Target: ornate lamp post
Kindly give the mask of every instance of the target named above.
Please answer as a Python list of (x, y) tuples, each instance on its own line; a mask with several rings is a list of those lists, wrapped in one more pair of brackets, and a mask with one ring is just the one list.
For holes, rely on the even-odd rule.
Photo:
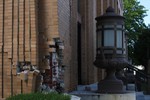
[(127, 65), (126, 54), (126, 46), (124, 28), (124, 19), (126, 19), (122, 16), (115, 14), (114, 10), (112, 7), (108, 7), (105, 14), (96, 18), (97, 24), (97, 52), (96, 59), (94, 63), (95, 66), (99, 68), (105, 69), (107, 74), (104, 80), (100, 81), (98, 84), (98, 92), (103, 93), (112, 93), (123, 92), (123, 83), (122, 81), (117, 79), (115, 75), (116, 69), (121, 69), (125, 66)]

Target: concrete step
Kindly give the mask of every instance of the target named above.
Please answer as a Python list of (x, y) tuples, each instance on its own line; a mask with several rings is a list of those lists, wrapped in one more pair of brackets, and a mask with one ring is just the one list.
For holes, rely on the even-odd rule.
[(150, 95), (144, 95), (145, 99), (146, 100), (150, 100)]
[[(96, 91), (97, 89), (97, 83), (89, 85), (79, 85), (76, 91), (74, 91), (70, 94), (83, 94), (86, 95), (84, 94), (94, 93), (91, 91)], [(142, 91), (140, 92), (136, 92), (136, 100), (150, 100), (150, 95), (144, 95)], [(134, 91), (135, 87), (135, 85), (133, 84), (129, 84), (128, 86), (128, 90), (133, 91)], [(82, 99), (81, 98), (81, 100), (82, 100)]]
[(145, 100), (145, 96), (144, 96), (143, 92), (136, 92), (136, 100)]
[(130, 91), (135, 91), (135, 84), (127, 84), (127, 90)]
[(85, 85), (78, 85), (77, 90), (78, 91), (96, 91), (98, 89), (97, 84), (98, 83), (93, 83), (95, 84)]

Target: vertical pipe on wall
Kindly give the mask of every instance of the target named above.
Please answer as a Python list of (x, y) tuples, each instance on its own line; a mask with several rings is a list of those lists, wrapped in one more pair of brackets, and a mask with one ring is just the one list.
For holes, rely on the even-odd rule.
[(29, 46), (30, 58), (30, 62), (31, 60), (31, 15), (30, 8), (31, 8), (30, 4), (30, 0), (29, 1)]
[(23, 0), (23, 61), (25, 61), (25, 0)]
[(12, 51), (11, 56), (12, 56), (11, 61), (11, 95), (13, 95), (13, 77), (12, 73), (13, 61), (13, 39), (14, 25), (14, 0), (12, 0), (12, 44), (11, 53)]
[(2, 47), (2, 99), (4, 96), (4, 74), (3, 76), (4, 72), (4, 26), (5, 12), (5, 0), (3, 0), (3, 19), (2, 17), (3, 21), (3, 27), (2, 31), (3, 29), (2, 36), (2, 44), (3, 42)]
[(17, 25), (17, 59), (18, 57), (17, 61), (19, 64), (19, 22), (20, 24), (19, 15), (19, 6), (20, 0), (18, 0), (18, 9), (17, 7), (18, 11), (17, 9), (18, 17), (17, 22), (18, 20)]

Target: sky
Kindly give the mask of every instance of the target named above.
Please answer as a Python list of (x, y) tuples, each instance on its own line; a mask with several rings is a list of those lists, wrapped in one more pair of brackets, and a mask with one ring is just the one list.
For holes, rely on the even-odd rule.
[(148, 11), (147, 10), (147, 15), (144, 19), (144, 21), (146, 25), (150, 24), (150, 0), (138, 0), (142, 6), (143, 5)]

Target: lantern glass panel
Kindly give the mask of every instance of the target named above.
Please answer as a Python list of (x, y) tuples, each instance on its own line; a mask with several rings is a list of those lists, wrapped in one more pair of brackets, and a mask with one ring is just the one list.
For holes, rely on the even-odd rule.
[(117, 48), (122, 48), (123, 46), (122, 45), (122, 40), (123, 42), (122, 38), (123, 40), (122, 35), (122, 31), (121, 30), (117, 30)]
[(122, 25), (117, 25), (117, 28), (122, 28)]
[(105, 25), (104, 28), (114, 28), (114, 25)]
[(114, 48), (114, 30), (104, 30), (104, 46), (111, 46), (112, 47), (113, 46)]
[(98, 31), (97, 34), (97, 48), (100, 48), (102, 45), (102, 31)]

